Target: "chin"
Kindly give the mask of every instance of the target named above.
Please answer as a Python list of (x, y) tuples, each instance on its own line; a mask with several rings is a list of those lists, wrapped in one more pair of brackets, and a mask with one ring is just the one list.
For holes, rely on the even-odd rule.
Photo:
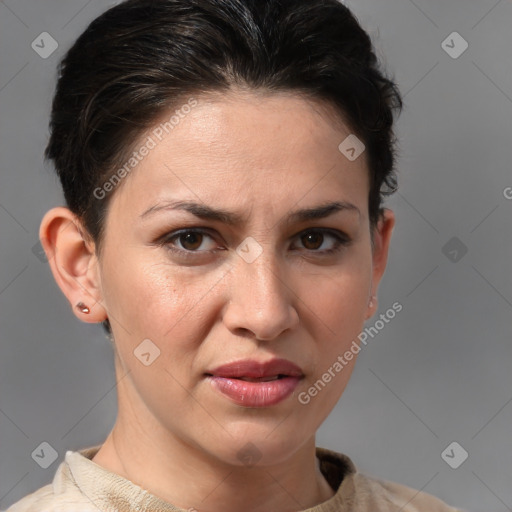
[[(245, 424), (242, 432), (239, 427), (231, 436), (227, 435), (225, 441), (225, 449), (221, 450), (216, 449), (217, 456), (229, 464), (240, 467), (261, 466), (270, 466), (282, 463), (289, 459), (307, 440), (307, 436), (299, 438), (295, 435), (291, 435), (290, 426), (284, 424), (274, 425), (270, 429), (259, 426)], [(294, 428), (292, 432), (298, 432)]]

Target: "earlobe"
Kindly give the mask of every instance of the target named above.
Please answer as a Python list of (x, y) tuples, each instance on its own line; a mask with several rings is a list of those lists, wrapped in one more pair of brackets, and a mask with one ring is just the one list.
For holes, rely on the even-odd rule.
[(107, 318), (105, 309), (101, 304), (102, 298), (97, 259), (94, 248), (94, 243), (88, 236), (79, 219), (67, 207), (56, 207), (46, 213), (42, 220), (39, 232), (39, 236), (49, 262), (52, 273), (58, 285), (70, 303), (74, 313), (79, 319), (91, 323), (101, 322)]
[[(367, 309), (367, 313), (365, 319), (365, 321), (372, 317), (374, 314), (377, 308), (377, 299), (376, 295), (372, 294), (369, 299)], [(373, 289), (373, 284), (372, 287)]]

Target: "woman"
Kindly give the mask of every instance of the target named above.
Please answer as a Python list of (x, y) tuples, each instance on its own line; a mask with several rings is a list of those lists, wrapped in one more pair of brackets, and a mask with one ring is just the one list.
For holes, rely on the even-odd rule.
[(244, 0), (129, 0), (114, 7), (92, 22), (63, 59), (52, 111), (50, 140), (46, 152), (61, 180), (67, 205), (51, 209), (41, 222), (40, 236), (55, 279), (81, 321), (103, 324), (114, 347), (118, 393), (118, 418), (104, 444), (67, 453), (52, 482), (12, 506), (8, 511), (143, 510), (252, 511), (455, 511), (428, 494), (358, 473), (348, 456), (315, 446), (315, 433), (342, 395), (355, 364), (363, 324), (377, 309), (377, 290), (385, 268), (394, 219), (393, 212), (381, 206), (384, 194), (395, 189), (393, 120), (402, 103), (396, 85), (380, 71), (369, 37), (346, 7), (335, 0), (252, 1)]

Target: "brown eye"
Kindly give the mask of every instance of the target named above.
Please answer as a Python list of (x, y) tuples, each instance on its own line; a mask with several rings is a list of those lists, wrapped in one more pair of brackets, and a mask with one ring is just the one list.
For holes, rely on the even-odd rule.
[(203, 234), (196, 232), (189, 232), (185, 234), (181, 234), (176, 238), (181, 241), (181, 246), (185, 249), (194, 251), (200, 247), (203, 239)]
[[(349, 237), (340, 231), (324, 229), (311, 229), (301, 233), (299, 236), (300, 241), (306, 251), (310, 251), (318, 255), (329, 255), (341, 251), (344, 247), (349, 245), (351, 241)], [(325, 249), (319, 249), (330, 239), (331, 243)]]
[[(211, 249), (214, 249), (216, 245), (213, 239), (213, 237), (203, 230), (196, 230), (187, 229), (171, 233), (161, 238), (160, 245), (165, 246), (173, 252), (180, 253), (184, 255), (189, 254), (194, 255), (194, 253), (201, 254), (215, 252)], [(208, 244), (208, 239), (211, 242)]]
[(309, 250), (314, 250), (318, 249), (323, 241), (323, 234), (314, 232), (312, 232), (302, 236), (301, 239), (305, 247)]

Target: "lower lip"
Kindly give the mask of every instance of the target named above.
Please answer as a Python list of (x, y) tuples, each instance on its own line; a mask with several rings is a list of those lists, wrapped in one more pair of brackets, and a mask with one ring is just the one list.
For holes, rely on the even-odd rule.
[(251, 382), (238, 379), (213, 376), (208, 376), (214, 388), (237, 404), (248, 407), (266, 407), (274, 405), (284, 400), (293, 393), (300, 380), (300, 377), (286, 377), (272, 381), (260, 382)]

